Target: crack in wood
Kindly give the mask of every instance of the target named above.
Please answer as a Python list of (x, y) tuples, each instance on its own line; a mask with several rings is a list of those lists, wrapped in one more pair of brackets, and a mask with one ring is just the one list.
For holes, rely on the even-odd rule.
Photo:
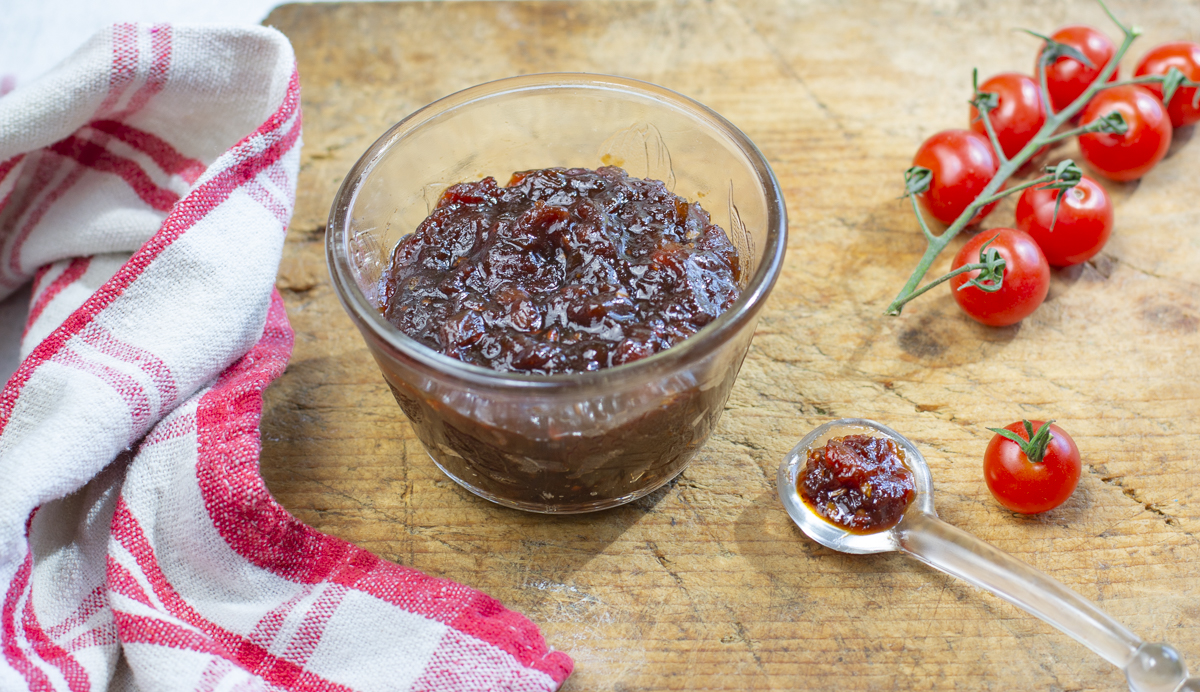
[[(296, 469), (290, 469), (290, 472), (298, 478), (324, 488), (331, 493), (349, 501), (363, 509), (380, 515), (403, 526), (409, 526), (407, 521), (375, 506), (373, 502), (352, 494), (347, 493), (326, 482), (310, 477)], [(312, 510), (320, 512), (324, 510)]]
[(763, 662), (757, 650), (757, 644), (747, 633), (743, 623), (739, 620), (735, 620), (734, 624), (736, 637), (745, 645), (759, 669), (763, 669)]
[(1200, 283), (1176, 276), (1171, 276), (1159, 274), (1147, 269), (1131, 264), (1127, 261), (1120, 261), (1121, 266), (1127, 267), (1133, 271), (1148, 277), (1171, 282), (1177, 282), (1189, 287), (1200, 287)]
[[(1124, 481), (1124, 476), (1102, 476), (1098, 479), (1103, 483), (1119, 488), (1123, 494), (1141, 506), (1147, 511), (1162, 518), (1167, 525), (1174, 527), (1179, 527), (1180, 523), (1178, 519), (1165, 511), (1153, 502), (1148, 502), (1139, 497), (1138, 490), (1126, 485)], [(1193, 535), (1189, 532), (1184, 531), (1187, 535)]]
[[(669, 564), (671, 560), (659, 547), (656, 541), (650, 539), (646, 539), (645, 544), (653, 557), (660, 566), (675, 582), (678, 587), (693, 604), (693, 610), (695, 610), (695, 606), (687, 587), (683, 580), (679, 575)], [(697, 619), (700, 619), (697, 614)]]

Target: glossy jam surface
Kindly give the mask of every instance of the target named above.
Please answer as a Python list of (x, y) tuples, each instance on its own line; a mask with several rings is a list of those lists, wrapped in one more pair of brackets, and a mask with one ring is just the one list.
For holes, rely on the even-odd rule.
[(905, 466), (902, 449), (891, 439), (869, 435), (848, 435), (831, 439), (825, 445), (808, 450), (805, 465), (798, 478), (797, 489), (804, 502), (829, 522), (855, 533), (872, 533), (888, 529), (897, 524), (915, 496), (914, 474)]
[(453, 185), (444, 192), (434, 210), (413, 233), (400, 239), (383, 279), (384, 316), (410, 337), (445, 355), (499, 371), (550, 374), (589, 371), (619, 365), (652, 355), (685, 340), (730, 307), (740, 294), (738, 254), (723, 230), (712, 223), (706, 210), (671, 193), (662, 182), (629, 177), (621, 168), (607, 167), (596, 170), (555, 168), (515, 173), (506, 187), (491, 179)]

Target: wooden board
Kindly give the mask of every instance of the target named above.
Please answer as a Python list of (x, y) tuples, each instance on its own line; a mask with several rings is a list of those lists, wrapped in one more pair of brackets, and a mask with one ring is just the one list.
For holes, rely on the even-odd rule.
[[(297, 205), (278, 280), (297, 338), (291, 366), (267, 392), (262, 469), (272, 493), (301, 520), (405, 565), (481, 589), (540, 624), (550, 644), (577, 662), (566, 690), (1125, 690), (1122, 675), (1074, 641), (1004, 602), (899, 555), (855, 557), (812, 544), (792, 525), (775, 497), (774, 478), (778, 462), (805, 432), (831, 417), (862, 416), (882, 421), (915, 439), (932, 466), (939, 515), (1058, 578), (1148, 639), (1171, 642), (1200, 669), (1200, 286), (1200, 144), (1185, 130), (1166, 161), (1139, 182), (1107, 185), (1117, 205), (1117, 229), (1102, 255), (1083, 266), (1054, 272), (1049, 301), (1017, 327), (987, 329), (964, 317), (947, 291), (935, 291), (894, 318), (881, 314), (925, 248), (902, 192), (902, 173), (920, 141), (937, 130), (965, 126), (972, 65), (983, 74), (1031, 70), (1037, 40), (1014, 30), (1084, 23), (1117, 32), (1092, 2), (821, 0), (597, 0), (593, 2), (468, 2), (283, 6), (265, 21), (287, 33), (296, 49), (303, 90), (305, 139)], [(717, 432), (689, 469), (671, 485), (630, 506), (590, 516), (547, 517), (506, 510), (477, 499), (440, 475), (417, 442), (328, 284), (322, 237), (333, 193), (355, 159), (391, 124), (430, 101), (479, 82), (517, 74), (560, 70), (609, 72), (659, 83), (709, 104), (744, 130), (768, 157), (789, 201), (788, 259)], [(990, 497), (979, 470), (988, 430), (1021, 418), (1057, 418), (1082, 450), (1085, 474), (1073, 498), (1052, 513), (1027, 518), (1005, 512)], [(1200, 2), (1112, 0), (1114, 12), (1145, 29), (1125, 69), (1147, 48), (1170, 39), (1200, 40)], [(1011, 224), (1011, 201), (984, 224)]]

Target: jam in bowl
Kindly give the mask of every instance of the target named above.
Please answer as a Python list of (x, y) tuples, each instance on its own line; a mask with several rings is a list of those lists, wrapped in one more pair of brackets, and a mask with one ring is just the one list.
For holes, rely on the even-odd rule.
[[(587, 512), (613, 507), (643, 496), (678, 475), (708, 439), (718, 421), (749, 346), (757, 317), (782, 265), (787, 230), (783, 199), (769, 165), (747, 137), (712, 110), (674, 92), (638, 81), (598, 75), (554, 74), (511, 78), (466, 89), (416, 112), (387, 131), (350, 170), (333, 204), (325, 243), (335, 290), (421, 442), (440, 469), (470, 491), (503, 505), (536, 512)], [(595, 191), (612, 182), (647, 187), (641, 194), (664, 202), (662, 213), (684, 229), (639, 243), (645, 225), (620, 219), (620, 203)], [(430, 223), (452, 223), (459, 205), (505, 203), (522, 185), (535, 191), (531, 209), (456, 227), (456, 235), (424, 237)], [(681, 276), (684, 292), (658, 301), (659, 312), (642, 312), (663, 287), (646, 279), (655, 269)], [(627, 230), (581, 255), (572, 255), (588, 233), (604, 235), (623, 223)], [(415, 262), (418, 271), (397, 269), (396, 259)], [(698, 268), (723, 269), (723, 278), (706, 277)], [(585, 189), (587, 200), (565, 194)]]

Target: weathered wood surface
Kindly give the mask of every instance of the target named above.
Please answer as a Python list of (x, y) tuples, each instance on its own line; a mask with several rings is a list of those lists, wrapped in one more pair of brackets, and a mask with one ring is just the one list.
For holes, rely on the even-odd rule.
[[(996, 330), (972, 323), (942, 290), (911, 305), (899, 319), (881, 315), (924, 247), (901, 192), (901, 175), (918, 143), (936, 130), (965, 125), (972, 65), (983, 74), (1031, 69), (1036, 40), (1013, 30), (1085, 23), (1116, 32), (1092, 2), (860, 1), (596, 1), (286, 5), (267, 18), (295, 43), (303, 87), (305, 140), (298, 201), (278, 281), (298, 338), (287, 373), (267, 391), (262, 471), (274, 495), (302, 520), (405, 565), (480, 588), (540, 624), (550, 644), (573, 655), (577, 668), (566, 690), (1123, 690), (1120, 674), (1072, 640), (998, 599), (898, 555), (854, 557), (817, 547), (794, 528), (774, 496), (775, 467), (800, 436), (829, 417), (870, 416), (912, 436), (932, 464), (940, 516), (1042, 569), (1092, 600), (1147, 639), (1170, 641), (1200, 668), (1200, 317), (1200, 144), (1186, 131), (1168, 159), (1139, 183), (1108, 185), (1117, 205), (1117, 231), (1101, 256), (1082, 267), (1055, 272), (1048, 303), (1018, 326)], [(676, 483), (631, 506), (591, 516), (547, 517), (506, 510), (477, 499), (441, 476), (422, 451), (329, 286), (323, 255), (323, 227), (336, 186), (359, 154), (390, 124), (438, 97), (480, 82), (521, 73), (561, 70), (608, 72), (660, 83), (705, 102), (739, 125), (764, 151), (783, 186), (790, 216), (789, 257), (716, 435)], [(979, 466), (990, 427), (1023, 417), (1055, 418), (1074, 435), (1086, 464), (1079, 490), (1064, 506), (1041, 517), (1012, 516), (990, 499)], [(1145, 29), (1125, 69), (1150, 45), (1178, 38), (1200, 41), (1200, 2), (1114, 2), (1114, 11)], [(990, 217), (988, 225), (1011, 223), (1011, 201)]]

